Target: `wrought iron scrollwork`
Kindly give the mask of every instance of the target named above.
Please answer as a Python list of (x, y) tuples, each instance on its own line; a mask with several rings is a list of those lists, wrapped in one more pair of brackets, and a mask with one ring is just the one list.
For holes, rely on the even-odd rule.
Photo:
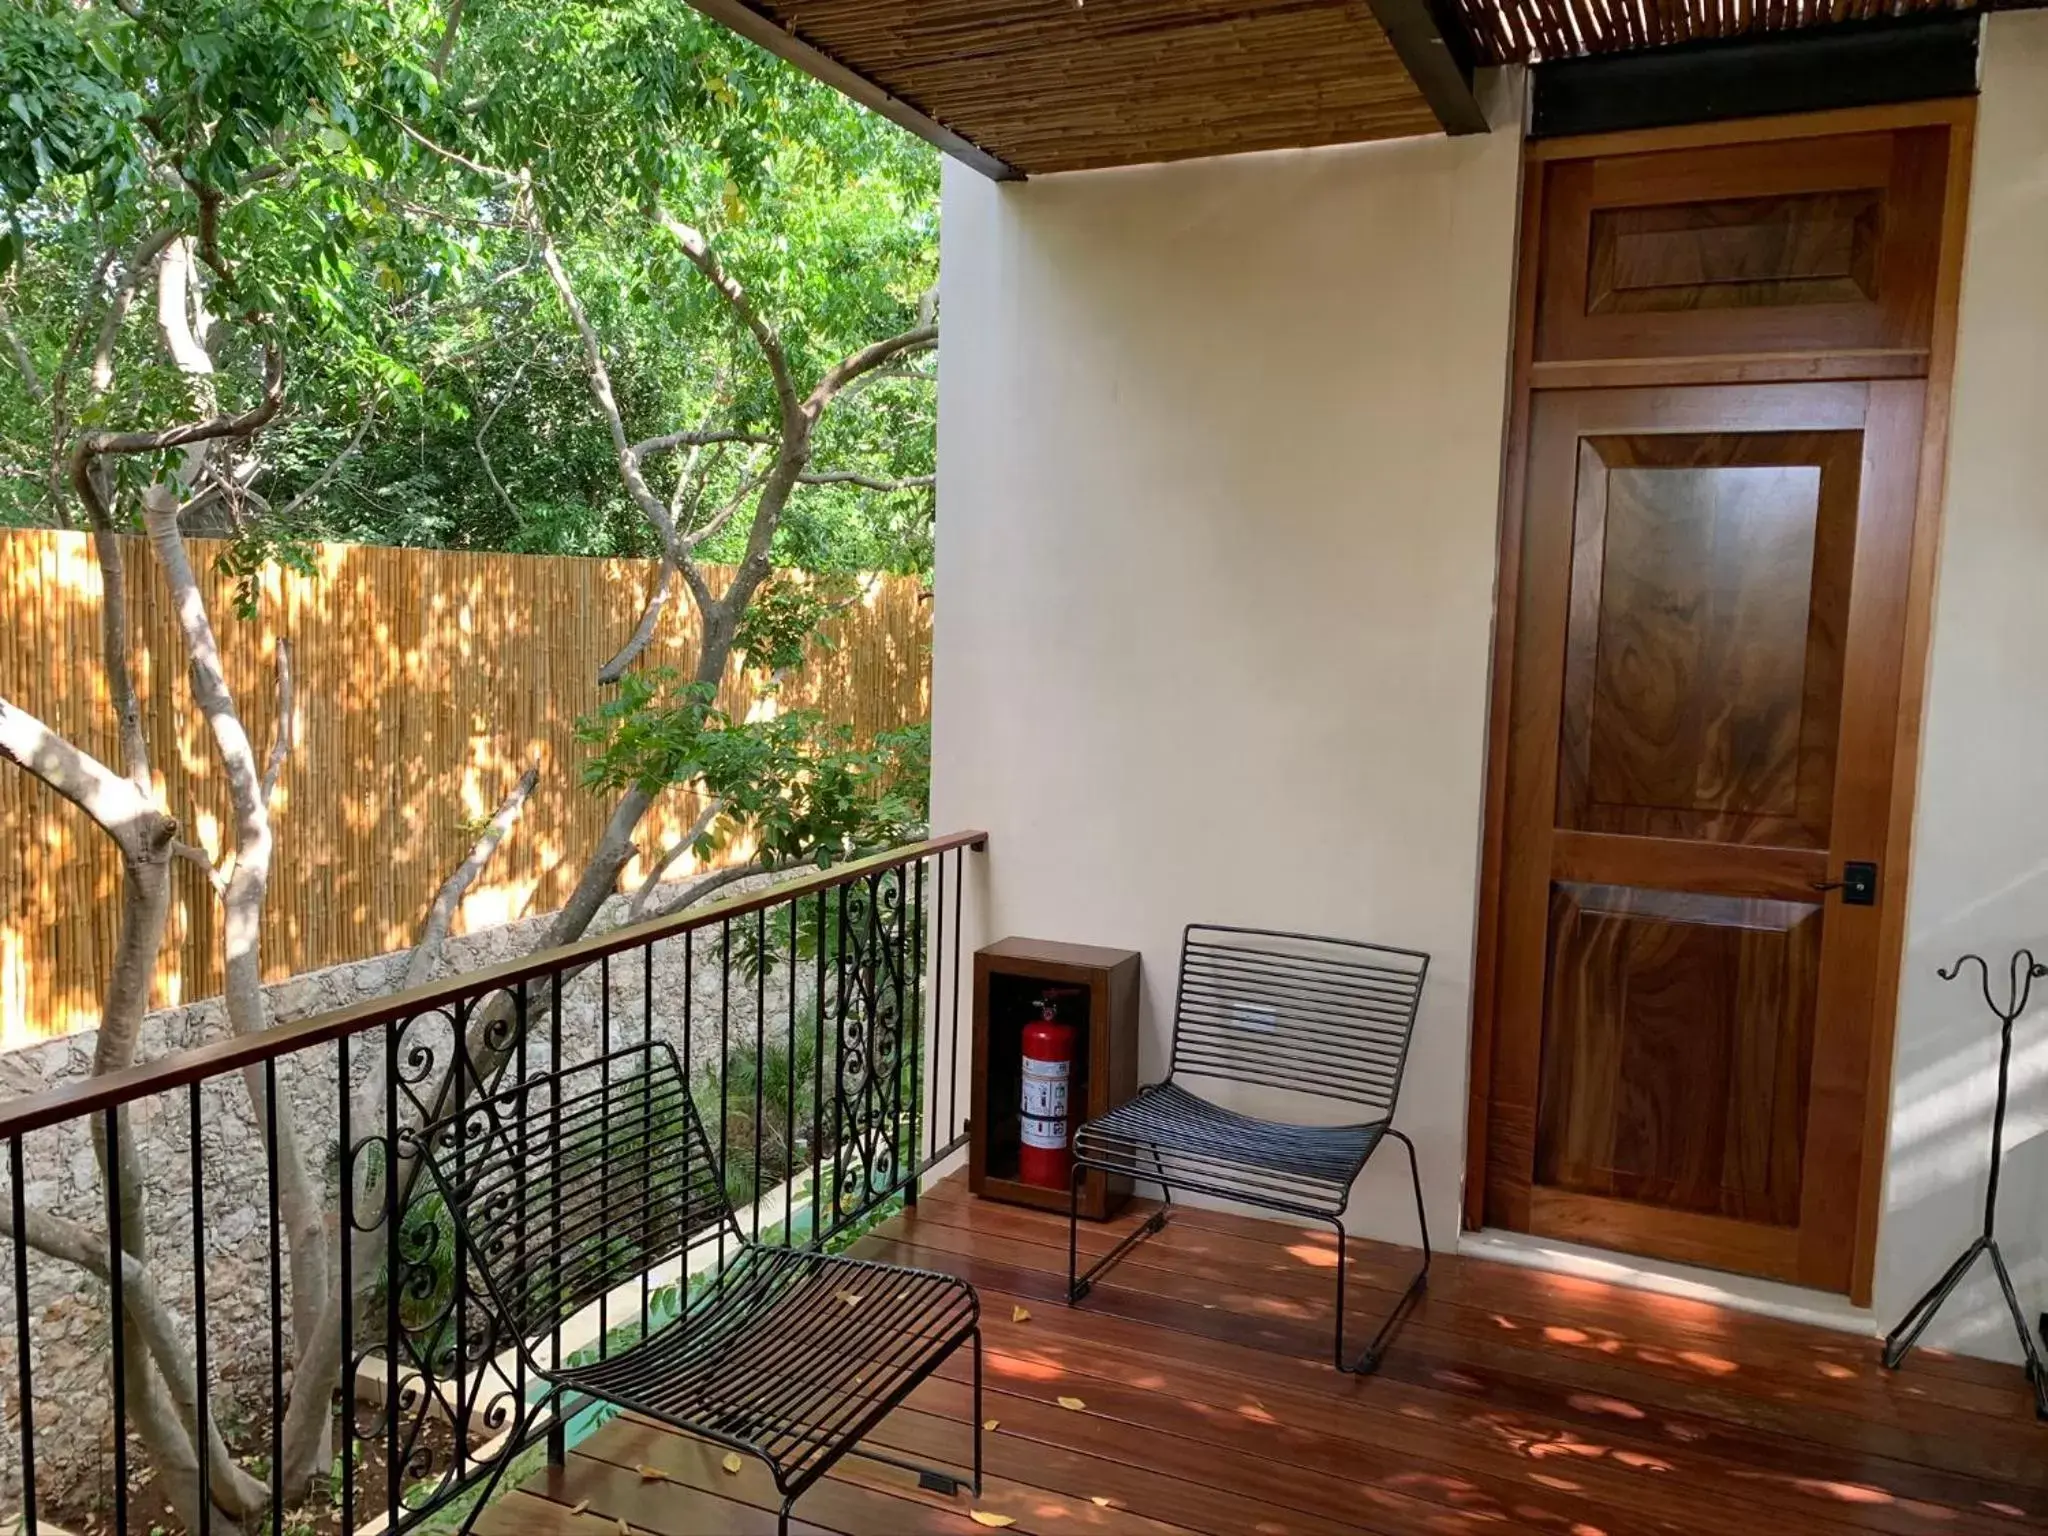
[(837, 1222), (850, 1220), (896, 1190), (905, 1136), (906, 1097), (903, 1071), (910, 964), (908, 910), (903, 872), (898, 868), (872, 875), (843, 888), (837, 930), (837, 986), (832, 1009), (838, 1065), (832, 1111), (827, 1126), (833, 1167), (833, 1209)]
[(524, 1445), (490, 1445), (518, 1416), (526, 1395), (519, 1373), (502, 1362), (515, 1342), (473, 1282), (473, 1266), (440, 1196), (419, 1174), (423, 1152), (419, 1127), (456, 1108), (456, 1144), (483, 1132), (459, 1107), (481, 1097), (517, 1068), (528, 1002), (519, 991), (498, 990), (423, 1012), (389, 1025), (383, 1043), (384, 1101), (377, 1123), (361, 1127), (343, 1161), (353, 1195), (349, 1217), (361, 1260), (383, 1264), (359, 1306), (349, 1367), (353, 1381), (381, 1376), (387, 1389), (355, 1409), (346, 1425), (352, 1439), (379, 1445), (397, 1486), (396, 1509), (403, 1525), (431, 1513), (464, 1493), (497, 1457), (515, 1455)]

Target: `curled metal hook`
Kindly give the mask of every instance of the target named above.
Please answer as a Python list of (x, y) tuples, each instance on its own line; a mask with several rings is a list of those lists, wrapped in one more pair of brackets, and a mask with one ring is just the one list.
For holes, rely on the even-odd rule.
[(1989, 1010), (2008, 1026), (2025, 1013), (2030, 997), (2033, 980), (2048, 976), (2048, 966), (2038, 960), (2029, 948), (2015, 950), (2009, 961), (2007, 1006), (2001, 1007), (1992, 994), (1992, 979), (1989, 965), (1979, 954), (1971, 953), (1962, 954), (1950, 967), (1937, 969), (1937, 975), (1946, 982), (1958, 979), (1967, 963), (1974, 962), (1980, 971), (1982, 996)]

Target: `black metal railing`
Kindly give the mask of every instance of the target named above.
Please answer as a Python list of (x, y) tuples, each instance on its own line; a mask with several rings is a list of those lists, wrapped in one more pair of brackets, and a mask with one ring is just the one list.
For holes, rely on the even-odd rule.
[[(758, 1242), (834, 1248), (917, 1192), (920, 1178), (964, 1145), (961, 927), (968, 852), (986, 846), (982, 833), (931, 840), (423, 988), (0, 1104), (0, 1140), (7, 1147), (12, 1333), (9, 1493), (23, 1532), (92, 1519), (101, 1529), (259, 1532), (465, 1529), (484, 1496), (522, 1477), (550, 1436), (575, 1439), (600, 1411), (586, 1406), (549, 1422), (520, 1411), (540, 1395), (518, 1343), (475, 1286), (460, 1234), (424, 1174), (420, 1129), (479, 1096), (656, 1037), (675, 1046), (744, 1232)], [(554, 1364), (601, 1356), (666, 1318), (726, 1262), (724, 1226), (700, 1248), (601, 1299), (531, 1351)]]

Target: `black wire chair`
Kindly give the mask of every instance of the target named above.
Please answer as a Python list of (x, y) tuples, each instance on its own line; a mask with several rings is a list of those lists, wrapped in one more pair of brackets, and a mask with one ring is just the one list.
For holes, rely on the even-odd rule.
[[(1308, 935), (1198, 924), (1185, 929), (1168, 1077), (1076, 1131), (1070, 1195), (1069, 1306), (1083, 1300), (1103, 1272), (1167, 1222), (1174, 1187), (1333, 1226), (1337, 1247), (1334, 1361), (1339, 1370), (1363, 1374), (1375, 1370), (1395, 1329), (1416, 1302), (1427, 1280), (1431, 1251), (1413, 1143), (1391, 1124), (1430, 959), (1420, 952)], [(1343, 1220), (1354, 1181), (1379, 1145), (1390, 1136), (1407, 1150), (1422, 1242), (1422, 1266), (1361, 1356), (1347, 1362), (1344, 1339), (1346, 1236)], [(1082, 1177), (1089, 1169), (1159, 1184), (1167, 1203), (1087, 1271), (1078, 1276), (1078, 1196)], [(1346, 1126), (1315, 1126), (1263, 1120), (1228, 1110), (1184, 1086), (1189, 1079), (1208, 1079), (1318, 1096), (1357, 1108), (1364, 1118)]]
[[(743, 1235), (672, 1047), (657, 1041), (624, 1049), (478, 1101), (421, 1132), (430, 1168), (496, 1319), (546, 1390), (524, 1408), (515, 1445), (555, 1407), (549, 1460), (562, 1464), (564, 1399), (573, 1395), (617, 1406), (766, 1462), (783, 1501), (777, 1530), (785, 1532), (795, 1501), (847, 1453), (917, 1472), (922, 1486), (951, 1495), (968, 1479), (858, 1446), (858, 1442), (963, 1342), (974, 1347), (973, 1491), (982, 1487), (979, 1297), (970, 1285), (951, 1276), (748, 1241)], [(683, 1263), (677, 1316), (600, 1358), (555, 1365), (550, 1340), (572, 1317), (720, 1233), (734, 1256), (692, 1300)]]

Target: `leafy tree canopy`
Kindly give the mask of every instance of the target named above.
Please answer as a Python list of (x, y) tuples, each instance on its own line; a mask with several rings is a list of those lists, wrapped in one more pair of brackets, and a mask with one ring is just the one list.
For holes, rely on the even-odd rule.
[[(240, 533), (247, 565), (315, 538), (559, 553), (653, 554), (653, 534), (622, 492), (610, 442), (590, 407), (581, 352), (507, 192), (463, 162), (521, 172), (606, 345), (622, 415), (637, 438), (707, 421), (770, 427), (773, 381), (729, 307), (693, 270), (664, 220), (700, 229), (779, 330), (794, 371), (806, 377), (868, 341), (912, 327), (936, 280), (937, 170), (931, 151), (692, 12), (666, 3), (481, 0), (451, 7), (404, 0), (16, 0), (0, 17), (0, 294), (10, 367), (0, 367), (0, 522), (75, 519), (62, 465), (78, 432), (204, 415), (191, 374), (170, 365), (146, 324), (118, 327), (102, 367), (95, 356), (103, 314), (158, 230), (195, 228), (218, 406), (233, 409), (257, 398), (264, 343), (278, 341), (288, 361), (284, 408), (207, 531)], [(793, 496), (774, 538), (777, 563), (828, 570), (928, 568), (934, 396), (928, 359), (870, 377), (820, 428), (816, 464), (841, 476)], [(746, 491), (760, 456), (731, 444), (652, 459), (648, 479), (707, 514)], [(745, 519), (736, 519), (698, 552), (711, 560), (737, 558)], [(162, 467), (141, 459), (118, 467), (130, 489)]]

